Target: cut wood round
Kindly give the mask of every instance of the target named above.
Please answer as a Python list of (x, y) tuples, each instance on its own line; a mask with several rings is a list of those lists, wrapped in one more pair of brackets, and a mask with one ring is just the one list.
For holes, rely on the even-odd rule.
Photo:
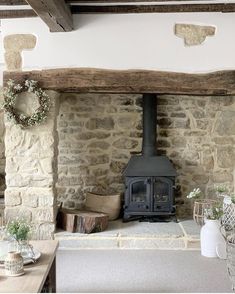
[(83, 233), (88, 233), (86, 234), (104, 231), (107, 228), (108, 224), (108, 215), (104, 213), (89, 211), (82, 211), (66, 209), (63, 208), (59, 210), (57, 222), (58, 226), (64, 230), (74, 233), (74, 232)]

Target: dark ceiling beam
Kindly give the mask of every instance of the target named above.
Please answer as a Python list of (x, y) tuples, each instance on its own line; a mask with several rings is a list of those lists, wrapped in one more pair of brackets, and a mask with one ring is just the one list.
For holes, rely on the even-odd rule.
[(0, 19), (4, 19), (19, 18), (24, 18), (37, 17), (37, 15), (33, 10), (29, 9), (26, 9), (22, 10), (0, 10)]
[(46, 23), (49, 28), (51, 32), (65, 32), (72, 31), (73, 29), (73, 24), (72, 15), (68, 4), (66, 4), (64, 0), (26, 0), (26, 1), (33, 9), (40, 18)]
[[(66, 2), (71, 4), (78, 3), (102, 3), (106, 4), (113, 3), (128, 3), (133, 2), (131, 3), (138, 2), (165, 2), (178, 1), (176, 2), (186, 1), (184, 0), (66, 0)], [(27, 4), (25, 0), (0, 0), (0, 5), (27, 5)], [(199, 0), (201, 1), (208, 2), (213, 1), (215, 0)], [(197, 0), (186, 0), (188, 1), (199, 1)]]
[[(180, 3), (182, 1), (199, 1), (199, 0), (67, 0), (67, 2), (71, 4), (80, 3), (100, 3), (104, 4), (115, 3), (123, 3), (146, 2), (167, 2), (176, 1)], [(201, 1), (208, 2), (215, 1), (213, 0), (200, 0), (201, 3)]]
[(86, 92), (90, 93), (94, 92), (101, 93), (149, 93), (168, 94), (191, 95), (235, 95), (235, 71), (222, 71), (199, 74), (191, 74), (162, 71), (144, 70), (114, 70), (87, 68), (68, 68), (66, 69), (57, 69), (30, 71), (14, 72), (4, 72), (3, 79), (5, 86), (9, 79), (13, 79), (17, 83), (22, 83), (27, 79), (37, 80), (42, 88), (62, 92)]
[(196, 12), (221, 12), (226, 13), (231, 12), (235, 12), (235, 3), (228, 4), (220, 3), (214, 4), (177, 4), (155, 5), (121, 5), (99, 6), (89, 5), (91, 6), (85, 5), (75, 5), (71, 6), (72, 15), (73, 14), (105, 13), (123, 14), (138, 13), (173, 13)]
[(27, 5), (27, 3), (23, 0), (0, 0), (0, 5)]
[[(0, 10), (0, 19), (11, 18), (15, 18), (34, 17), (39, 15), (49, 27), (52, 32), (56, 31), (58, 32), (71, 31), (73, 26), (72, 25), (72, 18), (71, 14), (107, 13), (111, 13), (116, 14), (121, 13), (125, 14), (132, 13), (173, 13), (196, 12), (220, 12), (224, 13), (235, 12), (235, 3), (231, 3), (191, 4), (176, 4), (154, 5), (107, 5), (103, 6), (95, 5), (71, 5), (71, 13), (63, 0), (58, 0), (28, 0), (26, 1), (34, 3), (36, 8), (38, 12), (37, 14), (31, 9), (10, 10)], [(63, 3), (62, 6), (58, 3)], [(64, 11), (63, 7), (66, 7)]]

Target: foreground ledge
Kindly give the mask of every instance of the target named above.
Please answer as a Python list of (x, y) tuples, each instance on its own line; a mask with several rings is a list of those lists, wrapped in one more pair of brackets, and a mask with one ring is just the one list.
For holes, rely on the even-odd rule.
[(191, 220), (185, 220), (178, 223), (171, 222), (167, 223), (162, 223), (134, 222), (124, 223), (120, 220), (109, 222), (109, 226), (106, 231), (98, 233), (89, 234), (71, 233), (63, 231), (59, 231), (55, 233), (55, 239), (59, 241), (59, 250), (100, 249), (153, 249), (176, 250), (199, 250), (200, 246), (200, 228)]
[(63, 68), (61, 69), (55, 69), (17, 72), (11, 71), (6, 71), (3, 76), (4, 82), (4, 86), (9, 79), (13, 79), (17, 82), (21, 83), (26, 79), (30, 79), (38, 81), (41, 87), (45, 89), (61, 92), (78, 92), (115, 93), (147, 93), (168, 94), (191, 95), (235, 95), (235, 71), (231, 70), (197, 74), (161, 71), (145, 70), (117, 70), (105, 69), (83, 68)]

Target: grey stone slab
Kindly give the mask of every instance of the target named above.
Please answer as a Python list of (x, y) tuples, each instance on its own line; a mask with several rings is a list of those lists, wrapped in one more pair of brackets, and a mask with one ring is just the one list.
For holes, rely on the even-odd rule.
[(176, 238), (184, 236), (183, 232), (179, 224), (173, 222), (165, 223), (155, 223), (143, 222), (139, 222), (135, 222), (123, 223), (121, 227), (119, 228), (119, 232), (120, 236), (142, 236), (157, 237), (159, 238), (172, 237)]
[(93, 237), (100, 237), (107, 236), (111, 237), (124, 236), (138, 236), (143, 235), (141, 236), (158, 237), (174, 237), (178, 238), (179, 237), (184, 236), (183, 232), (181, 228), (178, 224), (174, 222), (164, 223), (156, 223), (142, 222), (134, 221), (126, 223), (123, 223), (122, 220), (118, 220), (109, 222), (108, 228), (103, 232), (89, 234), (71, 233), (59, 230), (55, 233), (56, 238), (70, 237), (77, 238), (88, 237), (86, 236)]
[(186, 235), (187, 238), (192, 239), (200, 239), (200, 231), (201, 227), (198, 225), (192, 220), (183, 220), (178, 223), (182, 226), (184, 231), (185, 231)]

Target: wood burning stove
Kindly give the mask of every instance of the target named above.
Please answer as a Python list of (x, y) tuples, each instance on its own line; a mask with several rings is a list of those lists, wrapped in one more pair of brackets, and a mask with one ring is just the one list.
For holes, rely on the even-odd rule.
[(156, 137), (156, 122), (157, 116), (156, 112), (157, 108), (156, 101), (156, 95), (152, 94), (143, 94), (143, 133), (142, 154), (138, 155), (132, 156), (124, 172), (125, 180), (124, 216), (122, 220), (127, 221), (137, 217), (154, 217), (175, 215), (174, 196), (175, 177), (177, 175), (176, 171), (170, 161), (166, 156), (157, 156)]

